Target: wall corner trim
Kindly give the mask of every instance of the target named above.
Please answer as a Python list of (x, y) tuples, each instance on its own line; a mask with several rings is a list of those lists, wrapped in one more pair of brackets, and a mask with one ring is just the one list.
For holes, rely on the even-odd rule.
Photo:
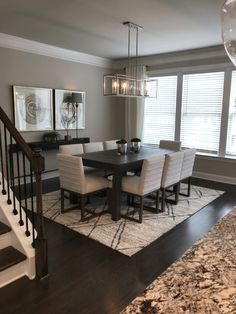
[(54, 58), (59, 59), (90, 65), (105, 68), (112, 68), (112, 62), (110, 59), (104, 58), (89, 54), (79, 52), (42, 43), (35, 41), (26, 39), (19, 37), (6, 34), (0, 32), (0, 47), (12, 49), (26, 52)]

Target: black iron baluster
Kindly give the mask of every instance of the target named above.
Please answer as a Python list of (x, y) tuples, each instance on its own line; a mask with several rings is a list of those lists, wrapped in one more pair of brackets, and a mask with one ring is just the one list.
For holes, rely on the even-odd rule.
[(20, 176), (20, 172), (19, 157), (19, 152), (17, 149), (17, 166), (18, 182), (18, 192), (19, 196), (18, 194), (19, 200), (19, 210), (20, 218), (19, 223), (21, 226), (25, 224), (24, 223), (22, 219), (22, 202), (21, 191)]
[(5, 148), (5, 157), (6, 167), (6, 171), (7, 187), (7, 195), (8, 199), (7, 200), (7, 204), (11, 204), (12, 203), (10, 197), (10, 190), (9, 173), (9, 166), (8, 159), (8, 155), (7, 138), (6, 127), (4, 124), (4, 132)]
[(24, 189), (24, 197), (25, 211), (25, 215), (26, 229), (25, 233), (27, 237), (31, 235), (30, 234), (28, 226), (28, 214), (27, 197), (27, 192), (26, 179), (26, 175), (25, 160), (25, 156), (23, 152), (23, 173)]
[(10, 137), (10, 148), (9, 152), (10, 156), (10, 165), (11, 179), (12, 185), (13, 201), (13, 214), (16, 215), (18, 214), (18, 212), (16, 208), (15, 191), (15, 179), (14, 166), (14, 162), (12, 148), (13, 150), (12, 143), (12, 134)]
[(33, 180), (33, 176), (32, 165), (30, 162), (30, 184), (31, 200), (31, 205), (32, 221), (32, 237), (33, 239), (32, 246), (35, 247), (35, 224), (34, 203), (34, 195)]
[(6, 193), (5, 185), (4, 172), (3, 156), (2, 147), (2, 139), (1, 124), (0, 125), (0, 152), (1, 164), (2, 180), (2, 194), (5, 195)]
[[(26, 163), (25, 157), (30, 163), (30, 181), (29, 192), (31, 192), (32, 218), (32, 226), (36, 227), (35, 231), (32, 229), (33, 246), (35, 247), (35, 255), (36, 277), (42, 279), (48, 275), (48, 244), (44, 233), (44, 229), (42, 195), (42, 180), (41, 176), (44, 169), (44, 159), (39, 150), (32, 151), (21, 135), (16, 129), (0, 105), (0, 170), (3, 174), (0, 174), (2, 182), (1, 192), (6, 195), (8, 192), (8, 203), (10, 203), (13, 196), (12, 202), (14, 205), (12, 212), (19, 215), (19, 225), (27, 225), (25, 229), (27, 236), (31, 230), (31, 225), (29, 219), (31, 220), (30, 208), (28, 209), (30, 202), (27, 198), (28, 187), (26, 171), (28, 171), (28, 164)], [(8, 145), (15, 141), (16, 143), (16, 157), (13, 153), (14, 151), (12, 146), (10, 147), (12, 150), (8, 151)], [(26, 209), (26, 222), (23, 210), (23, 202)], [(33, 172), (35, 176), (35, 184), (33, 178)], [(33, 195), (34, 191), (35, 193), (35, 201)], [(25, 201), (22, 199), (25, 194)], [(22, 163), (21, 158), (23, 158), (23, 168)], [(24, 170), (24, 175), (22, 178), (22, 173)], [(20, 156), (22, 151), (23, 157)], [(5, 144), (4, 141), (4, 135), (5, 137)]]

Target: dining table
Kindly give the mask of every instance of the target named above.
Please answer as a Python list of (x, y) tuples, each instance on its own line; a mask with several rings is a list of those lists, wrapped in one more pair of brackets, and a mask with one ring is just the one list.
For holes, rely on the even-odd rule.
[(80, 155), (82, 158), (84, 166), (88, 166), (105, 170), (112, 175), (112, 187), (108, 203), (109, 210), (114, 221), (118, 221), (121, 217), (122, 186), (122, 177), (128, 172), (132, 172), (141, 169), (144, 160), (153, 156), (164, 155), (168, 154), (173, 153), (173, 150), (165, 149), (157, 147), (149, 147), (141, 146), (140, 151), (136, 153), (128, 149), (126, 154), (122, 155), (118, 153), (116, 149), (112, 150), (107, 150), (87, 153)]

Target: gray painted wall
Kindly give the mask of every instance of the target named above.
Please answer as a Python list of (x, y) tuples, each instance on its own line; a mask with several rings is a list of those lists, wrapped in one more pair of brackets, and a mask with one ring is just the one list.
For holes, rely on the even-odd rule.
[[(116, 98), (106, 97), (103, 96), (103, 74), (111, 71), (108, 69), (71, 62), (18, 51), (4, 48), (0, 48), (0, 67), (1, 71), (0, 80), (0, 104), (12, 120), (13, 118), (13, 108), (12, 85), (16, 85), (42, 87), (68, 89), (85, 91), (86, 95), (85, 100), (85, 130), (79, 130), (79, 137), (89, 136), (92, 141), (101, 141), (109, 139), (115, 139), (121, 137), (124, 129), (123, 120), (124, 109), (121, 102), (118, 107)], [(24, 132), (22, 134), (26, 141), (37, 141), (42, 139), (43, 132)], [(54, 163), (55, 159), (55, 152), (50, 152), (46, 160), (46, 170), (56, 168)], [(70, 135), (75, 136), (75, 131), (70, 131)], [(63, 138), (66, 133), (65, 131), (61, 131)]]

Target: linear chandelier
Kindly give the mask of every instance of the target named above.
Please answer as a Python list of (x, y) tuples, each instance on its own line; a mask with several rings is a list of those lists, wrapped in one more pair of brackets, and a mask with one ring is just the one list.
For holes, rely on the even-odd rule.
[[(157, 96), (157, 80), (153, 79), (148, 79), (143, 77), (139, 74), (140, 70), (139, 69), (138, 58), (139, 36), (139, 30), (143, 29), (143, 27), (134, 23), (130, 22), (125, 22), (122, 24), (128, 27), (128, 58), (126, 70), (126, 74), (119, 74), (117, 73), (104, 75), (104, 96), (132, 97), (153, 97), (153, 98)], [(131, 32), (135, 32), (135, 56), (131, 58), (131, 49), (132, 45), (131, 38)]]

